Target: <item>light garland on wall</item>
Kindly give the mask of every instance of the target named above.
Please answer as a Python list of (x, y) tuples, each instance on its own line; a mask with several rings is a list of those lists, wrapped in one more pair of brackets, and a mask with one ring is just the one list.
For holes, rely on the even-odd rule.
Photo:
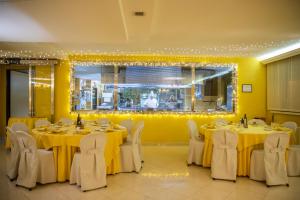
[[(238, 65), (234, 63), (219, 63), (201, 62), (202, 57), (180, 56), (160, 56), (138, 55), (133, 55), (129, 56), (119, 55), (116, 56), (112, 55), (97, 55), (99, 56), (89, 55), (85, 56), (71, 55), (68, 60), (63, 61), (66, 65), (70, 66), (70, 98), (69, 111), (74, 117), (79, 113), (84, 116), (89, 115), (87, 116), (103, 114), (107, 115), (116, 115), (123, 114), (121, 115), (139, 114), (150, 117), (156, 116), (162, 116), (177, 117), (190, 115), (194, 117), (194, 116), (203, 117), (232, 117), (238, 115), (238, 94), (237, 90), (238, 86), (237, 73)], [(234, 112), (229, 112), (219, 111), (209, 112), (187, 111), (176, 111), (172, 112), (168, 111), (144, 111), (140, 110), (136, 111), (98, 110), (79, 111), (75, 111), (71, 110), (74, 92), (74, 77), (73, 77), (75, 65), (84, 66), (88, 67), (97, 65), (120, 66), (156, 66), (160, 67), (169, 66), (200, 67), (229, 67), (233, 68), (232, 74), (233, 80), (232, 79), (233, 93), (233, 106)]]
[(246, 43), (222, 45), (202, 46), (195, 48), (170, 47), (144, 48), (140, 50), (133, 50), (129, 48), (115, 48), (109, 47), (105, 49), (94, 49), (82, 48), (78, 50), (70, 50), (59, 47), (55, 47), (54, 49), (50, 50), (34, 50), (29, 48), (21, 50), (8, 50), (0, 49), (0, 58), (7, 58), (36, 59), (68, 59), (69, 55), (78, 55), (82, 56), (89, 55), (125, 55), (125, 56), (134, 54), (143, 55), (147, 54), (156, 56), (163, 55), (170, 55), (174, 56), (178, 55), (199, 56), (199, 55), (209, 57), (255, 57), (264, 53), (268, 51), (272, 51), (285, 46), (299, 42), (299, 40), (292, 39), (294, 40), (268, 41), (270, 42), (259, 42), (247, 44)]

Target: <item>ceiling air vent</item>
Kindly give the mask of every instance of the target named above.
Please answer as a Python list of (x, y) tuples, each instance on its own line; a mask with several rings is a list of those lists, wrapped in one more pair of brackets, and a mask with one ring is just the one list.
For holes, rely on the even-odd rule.
[(142, 11), (135, 11), (134, 14), (136, 16), (144, 16), (146, 14)]

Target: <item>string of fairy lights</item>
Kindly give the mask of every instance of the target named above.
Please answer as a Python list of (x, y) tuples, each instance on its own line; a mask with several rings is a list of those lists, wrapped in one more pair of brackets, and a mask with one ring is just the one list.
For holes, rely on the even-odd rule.
[(74, 49), (68, 49), (60, 47), (56, 47), (49, 49), (47, 49), (46, 45), (44, 49), (42, 45), (39, 49), (31, 47), (29, 42), (28, 46), (20, 50), (10, 50), (0, 49), (0, 58), (7, 58), (36, 59), (67, 59), (69, 55), (82, 55), (80, 56), (89, 55), (133, 55), (138, 54), (165, 55), (174, 55), (172, 56), (181, 55), (195, 56), (224, 57), (254, 57), (259, 56), (256, 54), (261, 54), (271, 50), (289, 45), (300, 41), (298, 40), (278, 40), (280, 41), (275, 41), (248, 43), (231, 44), (223, 45), (214, 45), (208, 46), (202, 45), (195, 48), (187, 47), (152, 47), (140, 48), (120, 47), (116, 48), (110, 47), (95, 49), (84, 48)]
[[(235, 116), (238, 112), (238, 94), (237, 90), (238, 84), (238, 65), (234, 63), (221, 63), (191, 62), (192, 60), (196, 60), (199, 58), (187, 57), (157, 57), (139, 56), (135, 57), (133, 56), (129, 57), (111, 56), (107, 57), (107, 56), (101, 58), (97, 57), (97, 59), (93, 61), (82, 61), (82, 59), (86, 57), (73, 56), (71, 60), (65, 61), (68, 63), (64, 63), (70, 67), (70, 77), (69, 75), (70, 83), (69, 112), (74, 115), (80, 112), (83, 116), (92, 114), (96, 115), (100, 113), (111, 114), (133, 114), (131, 113), (153, 116), (153, 115), (176, 116), (196, 115), (200, 117), (215, 116), (223, 117), (226, 116)], [(72, 108), (73, 106), (74, 85), (74, 66), (86, 66), (84, 67), (100, 66), (157, 66), (161, 67), (168, 66), (200, 67), (213, 67), (217, 68), (221, 67), (228, 68), (232, 68), (232, 77), (233, 95), (232, 99), (233, 103), (233, 112), (225, 111), (204, 112), (196, 111), (147, 111), (141, 110), (129, 111), (124, 110), (120, 111), (116, 110), (102, 110), (74, 111)], [(185, 60), (189, 60), (190, 62), (173, 62), (169, 60), (176, 60), (179, 58)], [(142, 61), (143, 60), (153, 60), (151, 61)], [(134, 61), (139, 59), (141, 59), (141, 61)], [(114, 105), (115, 109), (118, 106)], [(127, 61), (132, 59), (133, 61)], [(162, 62), (163, 59), (166, 62)]]

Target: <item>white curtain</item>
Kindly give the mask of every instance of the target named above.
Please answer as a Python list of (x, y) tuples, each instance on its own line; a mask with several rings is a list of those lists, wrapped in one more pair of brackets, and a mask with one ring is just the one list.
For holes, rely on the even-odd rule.
[(292, 57), (275, 62), (271, 63), (267, 65), (267, 104), (268, 110), (279, 111), (300, 112), (300, 55)]

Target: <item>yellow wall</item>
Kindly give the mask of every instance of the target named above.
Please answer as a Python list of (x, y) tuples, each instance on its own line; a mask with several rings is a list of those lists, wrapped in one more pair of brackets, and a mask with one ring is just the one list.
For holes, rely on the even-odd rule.
[(51, 117), (51, 86), (50, 88), (51, 80), (50, 82), (51, 74), (51, 66), (35, 66), (35, 78), (37, 78), (35, 81), (39, 83), (34, 85), (34, 104), (35, 116), (38, 117), (45, 117), (49, 119), (50, 121)]
[[(126, 56), (114, 56), (113, 61), (123, 60), (132, 61), (150, 61), (154, 59), (157, 61), (164, 61), (179, 62), (177, 61), (194, 62), (223, 63), (234, 63), (238, 64), (238, 113), (235, 115), (230, 115), (224, 117), (227, 119), (233, 121), (237, 121), (246, 113), (248, 118), (259, 117), (266, 117), (266, 67), (253, 58), (237, 58), (193, 57), (162, 57), (140, 56), (124, 57)], [(167, 114), (163, 115), (157, 114), (147, 115), (139, 114), (110, 114), (104, 115), (98, 114), (82, 115), (83, 119), (93, 119), (103, 117), (109, 117), (113, 122), (118, 122), (123, 119), (130, 118), (134, 120), (144, 120), (145, 126), (142, 137), (143, 143), (187, 143), (188, 139), (188, 131), (186, 125), (186, 121), (189, 119), (194, 119), (200, 125), (211, 121), (218, 116), (198, 115), (173, 115)], [(55, 121), (62, 117), (69, 117), (76, 118), (76, 114), (70, 115), (70, 65), (69, 60), (63, 60), (55, 69)], [(112, 58), (108, 56), (70, 56), (70, 60), (79, 60), (83, 61), (96, 60), (108, 61)], [(252, 84), (253, 89), (253, 93), (241, 93), (241, 84)]]

